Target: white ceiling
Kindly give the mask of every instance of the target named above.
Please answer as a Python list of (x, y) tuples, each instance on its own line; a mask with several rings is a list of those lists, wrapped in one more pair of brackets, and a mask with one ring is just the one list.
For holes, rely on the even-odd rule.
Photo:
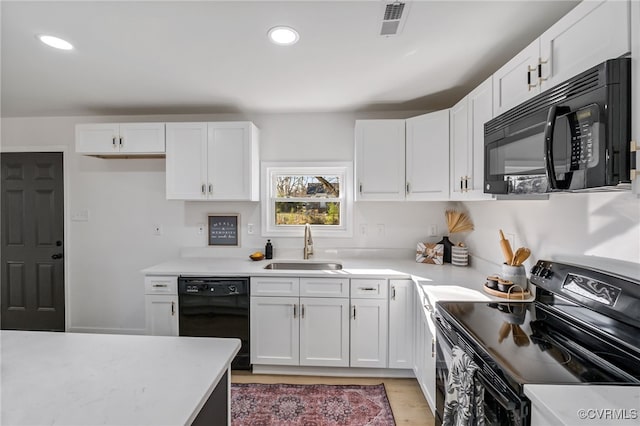
[[(578, 1), (408, 1), (407, 19), (402, 34), (390, 37), (379, 36), (384, 0), (338, 1), (97, 1), (37, 1), (1, 1), (1, 116), (31, 116), (202, 113), (357, 111), (386, 110), (431, 110), (449, 107), (576, 5)], [(268, 43), (265, 33), (275, 25), (291, 25), (300, 32), (300, 41), (290, 48)], [(72, 52), (56, 51), (40, 43), (35, 36), (44, 32), (67, 39), (76, 47)]]

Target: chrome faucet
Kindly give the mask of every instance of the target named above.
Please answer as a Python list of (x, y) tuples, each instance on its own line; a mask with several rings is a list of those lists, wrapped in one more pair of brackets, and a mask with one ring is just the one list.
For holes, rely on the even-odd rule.
[(310, 258), (308, 257), (313, 254), (313, 242), (311, 234), (311, 228), (309, 223), (305, 223), (304, 240), (304, 250), (303, 257), (305, 260)]

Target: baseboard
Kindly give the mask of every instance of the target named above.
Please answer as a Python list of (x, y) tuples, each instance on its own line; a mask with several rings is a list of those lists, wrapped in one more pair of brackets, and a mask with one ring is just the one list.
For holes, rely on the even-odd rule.
[(414, 378), (415, 376), (411, 369), (394, 369), (372, 368), (327, 367), (290, 366), (266, 365), (253, 365), (252, 373), (257, 374), (299, 375), (349, 377), (374, 377), (397, 378)]
[(114, 328), (107, 328), (85, 327), (68, 327), (66, 331), (72, 333), (78, 333), (101, 334), (112, 334), (135, 335), (142, 335), (146, 334), (146, 329), (136, 329)]

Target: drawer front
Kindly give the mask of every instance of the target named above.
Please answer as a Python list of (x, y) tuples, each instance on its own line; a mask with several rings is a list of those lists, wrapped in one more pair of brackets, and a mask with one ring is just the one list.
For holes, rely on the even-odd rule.
[(177, 295), (177, 276), (145, 276), (145, 294), (162, 294)]
[(300, 296), (311, 297), (325, 297), (348, 298), (350, 289), (349, 284), (349, 279), (345, 278), (300, 278)]
[(250, 284), (250, 292), (251, 296), (299, 296), (300, 279), (296, 277), (251, 277)]
[(388, 294), (388, 279), (351, 279), (350, 287), (351, 291), (351, 298), (363, 298), (386, 299)]

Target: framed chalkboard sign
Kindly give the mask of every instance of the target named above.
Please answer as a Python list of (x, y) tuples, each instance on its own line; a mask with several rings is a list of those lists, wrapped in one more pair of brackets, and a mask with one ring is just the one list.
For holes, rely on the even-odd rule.
[(239, 246), (239, 214), (210, 214), (208, 217), (208, 245), (213, 246)]

